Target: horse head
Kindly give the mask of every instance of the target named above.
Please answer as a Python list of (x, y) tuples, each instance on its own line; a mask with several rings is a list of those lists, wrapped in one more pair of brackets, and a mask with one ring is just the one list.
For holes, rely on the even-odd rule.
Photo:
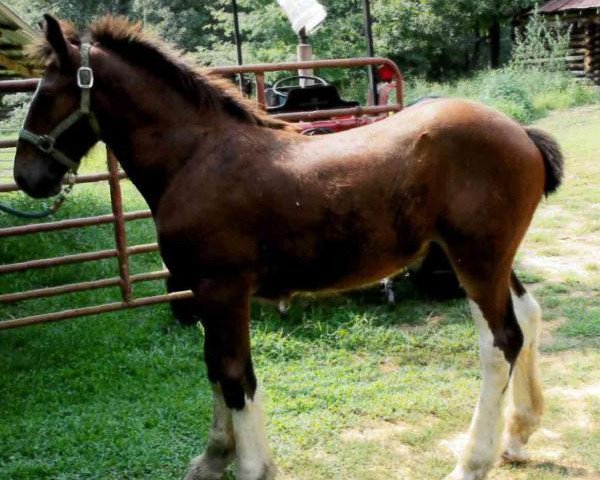
[(44, 37), (37, 50), (39, 55), (45, 62), (45, 71), (32, 100), (24, 126), (19, 135), (14, 167), (14, 178), (18, 185), (28, 194), (36, 198), (44, 198), (57, 194), (60, 190), (63, 177), (68, 171), (76, 172), (82, 157), (99, 139), (99, 129), (94, 115), (90, 109), (91, 91), (93, 84), (93, 73), (89, 65), (89, 44), (81, 43), (74, 35), (67, 35), (59, 22), (53, 16), (45, 15)]

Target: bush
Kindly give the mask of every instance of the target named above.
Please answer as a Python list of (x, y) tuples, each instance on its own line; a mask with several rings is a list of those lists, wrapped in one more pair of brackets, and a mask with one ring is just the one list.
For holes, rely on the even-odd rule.
[(532, 65), (541, 67), (547, 71), (563, 71), (565, 67), (565, 58), (568, 53), (569, 46), (570, 30), (558, 21), (552, 22), (542, 17), (536, 9), (531, 16), (523, 32), (516, 29), (511, 61), (511, 65), (521, 70)]
[(546, 20), (535, 11), (523, 32), (516, 31), (512, 57), (507, 67), (497, 70), (488, 70), (482, 71), (469, 78), (445, 84), (432, 83), (417, 79), (407, 85), (407, 103), (427, 95), (435, 94), (443, 96), (468, 98), (481, 101), (502, 111), (520, 122), (528, 123), (544, 115), (550, 110), (561, 109), (592, 103), (600, 102), (600, 89), (580, 82), (569, 75), (565, 68), (564, 59), (567, 53), (570, 32), (560, 25)]
[(600, 102), (600, 89), (579, 82), (565, 72), (528, 68), (518, 68), (511, 66), (503, 69), (482, 71), (473, 77), (445, 84), (433, 83), (418, 79), (407, 84), (407, 104), (428, 95), (467, 98), (483, 102), (503, 112), (522, 123), (527, 123), (543, 116), (549, 111)]
[(516, 71), (509, 69), (485, 72), (479, 80), (481, 86), (479, 100), (491, 105), (506, 113), (516, 119), (524, 123), (532, 121), (535, 115), (532, 92), (524, 82), (520, 81), (519, 76)]
[(18, 131), (22, 126), (28, 111), (32, 95), (28, 93), (19, 93), (17, 94), (6, 95), (2, 97), (2, 105), (8, 112), (7, 118), (0, 118), (0, 131)]

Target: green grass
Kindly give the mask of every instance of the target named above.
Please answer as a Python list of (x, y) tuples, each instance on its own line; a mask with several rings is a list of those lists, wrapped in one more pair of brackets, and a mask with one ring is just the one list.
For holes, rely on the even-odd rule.
[[(476, 333), (463, 300), (436, 302), (424, 298), (406, 282), (397, 283), (398, 305), (388, 308), (378, 290), (344, 296), (295, 300), (288, 318), (283, 321), (272, 306), (256, 303), (251, 311), (255, 366), (267, 393), (268, 431), (283, 478), (304, 480), (327, 479), (441, 479), (452, 467), (454, 458), (447, 445), (468, 427), (479, 387)], [(179, 479), (189, 459), (203, 450), (212, 405), (201, 352), (202, 330), (175, 325), (167, 305), (0, 332), (0, 479), (18, 480), (59, 479)], [(585, 393), (600, 385), (600, 316), (600, 272), (592, 267), (599, 251), (598, 207), (600, 107), (588, 107), (547, 117), (540, 125), (556, 134), (567, 151), (567, 179), (562, 190), (541, 205), (516, 265), (523, 281), (535, 291), (545, 312), (542, 370), (548, 393), (548, 411), (544, 421), (545, 432), (534, 435), (531, 448), (534, 461), (526, 466), (495, 468), (491, 479), (550, 480), (592, 477), (600, 471), (600, 406), (597, 395)], [(111, 247), (113, 233), (110, 225), (0, 241), (0, 257), (4, 263)], [(117, 275), (115, 260), (0, 277), (0, 291), (5, 292)], [(0, 307), (0, 319), (119, 299), (117, 288)], [(110, 212), (106, 187), (80, 186), (58, 218)], [(128, 225), (129, 244), (152, 242), (155, 234), (151, 222), (140, 221)], [(157, 255), (143, 255), (132, 259), (135, 272), (161, 268)], [(130, 185), (123, 184), (129, 210), (143, 208), (143, 203)], [(136, 287), (137, 294), (163, 292), (161, 282)], [(96, 152), (85, 166), (89, 170), (99, 170), (103, 156)], [(37, 203), (13, 194), (16, 204), (32, 207)], [(13, 219), (0, 215), (0, 225), (15, 224)]]

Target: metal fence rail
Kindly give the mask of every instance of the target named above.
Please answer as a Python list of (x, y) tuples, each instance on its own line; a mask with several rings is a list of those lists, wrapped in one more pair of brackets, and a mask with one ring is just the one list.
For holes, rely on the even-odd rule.
[[(127, 241), (126, 222), (151, 218), (149, 209), (124, 213), (120, 181), (127, 177), (119, 168), (117, 160), (109, 150), (107, 156), (108, 172), (82, 175), (75, 180), (77, 184), (109, 182), (112, 213), (102, 215), (0, 228), (0, 239), (4, 238), (107, 224), (113, 224), (115, 248), (78, 253), (57, 257), (31, 260), (0, 265), (0, 275), (106, 259), (117, 259), (119, 276), (24, 291), (0, 294), (0, 305), (10, 303), (111, 287), (120, 287), (121, 301), (0, 321), (0, 330), (67, 319), (191, 298), (193, 294), (190, 290), (138, 298), (133, 296), (133, 285), (140, 282), (165, 280), (170, 272), (163, 270), (130, 274), (129, 256), (159, 251), (156, 243), (129, 246)], [(258, 104), (265, 105), (264, 89), (266, 72), (318, 68), (351, 68), (381, 65), (389, 65), (396, 77), (396, 90), (397, 102), (389, 105), (377, 105), (331, 110), (282, 114), (277, 116), (292, 121), (304, 121), (350, 115), (372, 115), (402, 110), (403, 86), (402, 75), (395, 64), (388, 59), (378, 58), (326, 60), (251, 65), (236, 67), (222, 67), (211, 69), (215, 73), (226, 75), (239, 74), (254, 74), (256, 78)], [(0, 81), (0, 94), (34, 91), (38, 83), (37, 79)], [(18, 186), (11, 181), (7, 182), (0, 181), (0, 194), (19, 191)], [(15, 148), (17, 141), (12, 140), (0, 140), (0, 149)], [(0, 169), (9, 171), (13, 163), (2, 158)], [(1, 178), (9, 178), (8, 173)]]
[[(150, 211), (123, 212), (123, 207), (120, 180), (126, 177), (118, 169), (118, 161), (109, 151), (108, 156), (108, 174), (90, 175), (83, 179), (85, 183), (108, 181), (111, 195), (112, 214), (42, 223), (0, 228), (0, 238), (39, 233), (113, 223), (116, 248), (105, 250), (79, 253), (50, 258), (30, 260), (17, 263), (0, 265), (0, 274), (5, 274), (113, 258), (117, 259), (119, 268), (119, 277), (114, 277), (4, 294), (0, 294), (0, 304), (35, 299), (116, 286), (120, 287), (122, 301), (118, 302), (47, 313), (8, 320), (0, 321), (0, 330), (85, 316), (166, 302), (193, 297), (192, 291), (177, 292), (149, 297), (133, 298), (132, 291), (133, 283), (162, 280), (168, 277), (168, 271), (158, 271), (129, 275), (129, 256), (159, 251), (156, 243), (128, 246), (125, 225), (128, 221), (151, 218)], [(2, 191), (15, 191), (14, 186), (10, 185)]]

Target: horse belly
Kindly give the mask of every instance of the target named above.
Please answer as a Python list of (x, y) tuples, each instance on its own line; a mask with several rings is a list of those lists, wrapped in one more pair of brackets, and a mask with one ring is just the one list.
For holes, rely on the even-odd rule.
[(379, 251), (367, 247), (358, 252), (359, 246), (345, 245), (333, 245), (326, 251), (315, 257), (290, 257), (280, 258), (275, 262), (265, 262), (259, 276), (256, 296), (271, 300), (286, 298), (295, 293), (311, 293), (333, 291), (351, 290), (371, 285), (384, 278), (394, 275), (410, 262), (414, 255), (406, 255), (391, 248)]

